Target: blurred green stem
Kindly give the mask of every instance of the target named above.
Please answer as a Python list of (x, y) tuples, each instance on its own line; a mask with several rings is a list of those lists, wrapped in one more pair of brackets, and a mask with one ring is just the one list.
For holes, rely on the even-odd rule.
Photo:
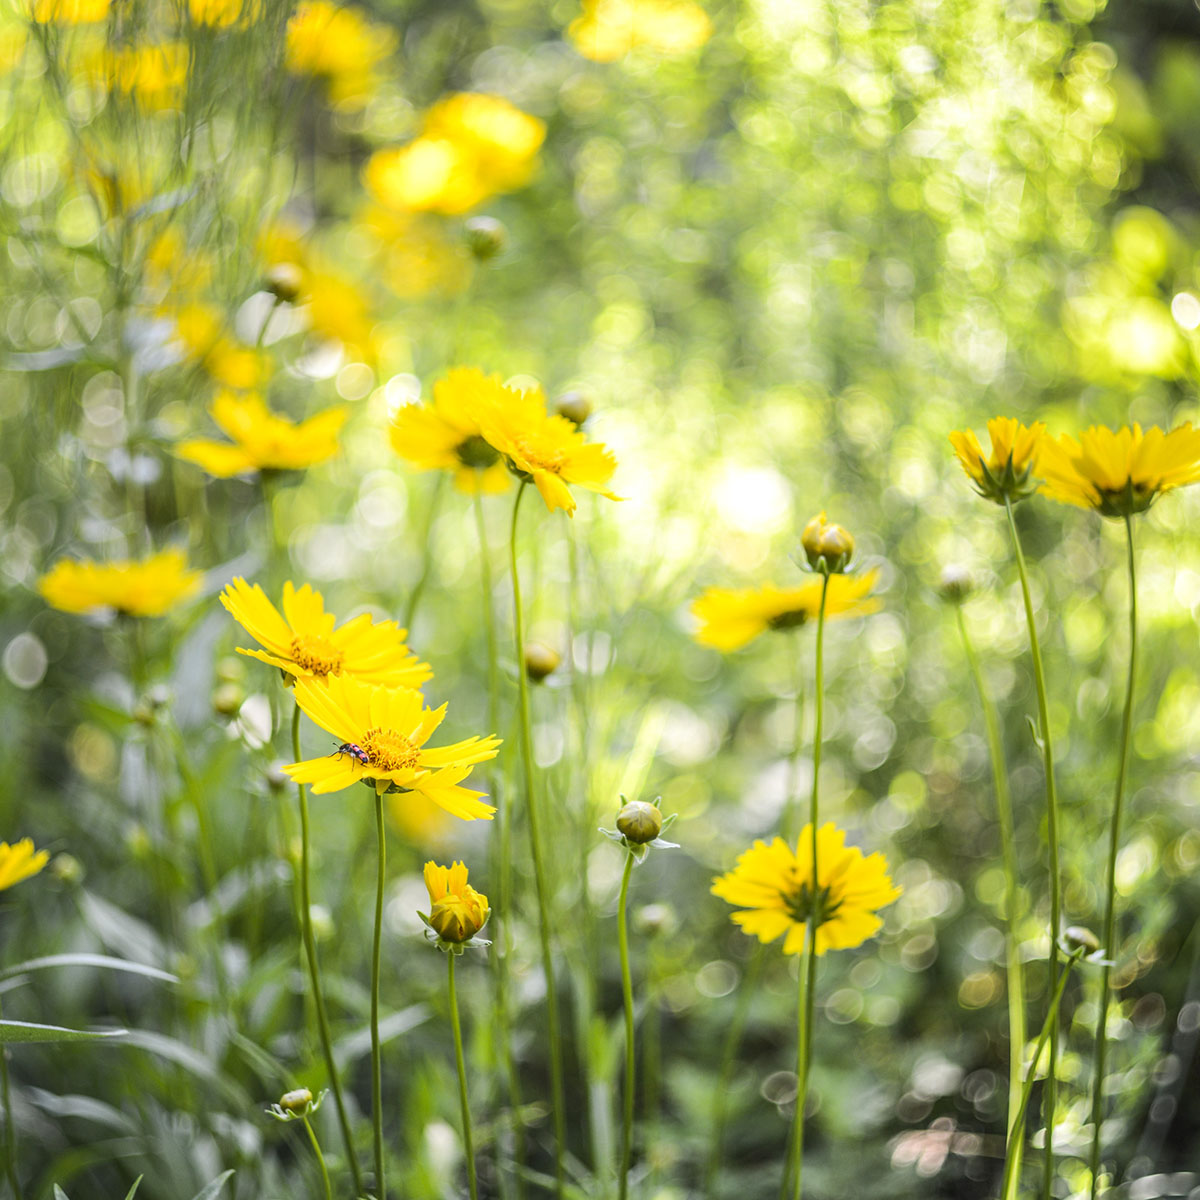
[(303, 1122), (314, 1151), (321, 1173), (326, 1200), (332, 1200), (332, 1190), (327, 1168), (323, 1154), (309, 1118), (305, 1115)]
[[(1020, 581), (1030, 643), (1037, 695), (1040, 728), (1037, 740), (1043, 754), (1047, 810), (1047, 836), (1049, 855), (1049, 881), (1051, 913), (1048, 964), (1048, 992), (1053, 994), (1059, 971), (1058, 944), (1061, 920), (1061, 882), (1059, 862), (1058, 805), (1045, 677), (1026, 565), (1010, 499), (1006, 498), (1005, 505)], [(1049, 1030), (1049, 1063), (1043, 1095), (1043, 1118), (1045, 1129), (1042, 1193), (1044, 1200), (1050, 1200), (1054, 1175), (1053, 1136), (1057, 1105), (1058, 1015)]]
[(510, 565), (514, 610), (515, 660), (518, 680), (521, 752), (530, 846), (539, 910), (539, 928), (542, 963), (546, 989), (547, 1045), (550, 1066), (552, 1093), (551, 1103), (555, 1138), (555, 1195), (561, 1200), (564, 1194), (564, 1154), (566, 1138), (564, 1082), (558, 1006), (550, 938), (550, 900), (542, 858), (538, 807), (535, 789), (529, 691), (527, 675), (524, 669), (524, 628), (517, 556), (518, 520), (521, 502), (528, 486), (527, 480), (519, 484), (513, 507), (510, 534)]
[(420, 598), (427, 584), (433, 560), (432, 531), (440, 505), (447, 473), (440, 471), (433, 489), (421, 534), (422, 562), (420, 575), (409, 597), (402, 624), (411, 635), (412, 624)]
[(14, 1200), (22, 1200), (23, 1195), (17, 1171), (17, 1147), (14, 1114), (12, 1109), (10, 1083), (7, 1059), (8, 1048), (0, 1044), (0, 1098), (3, 1104), (5, 1121), (6, 1173)]
[[(304, 784), (296, 783), (301, 824), (301, 853), (300, 876), (302, 934), (323, 1054), (334, 1099), (348, 1164), (353, 1177), (356, 1197), (363, 1195), (364, 1189), (333, 1051), (311, 918), (310, 873), (310, 841), (309, 814), (306, 791)], [(301, 761), (300, 733), (300, 708), (294, 705), (292, 722), (292, 747), (295, 762)]]
[(377, 853), (376, 893), (372, 951), (370, 1020), (371, 1048), (372, 1106), (374, 1145), (375, 1183), (377, 1200), (387, 1200), (385, 1176), (382, 1104), (382, 1069), (379, 1025), (382, 925), (386, 871), (386, 844), (384, 820), (383, 793), (384, 782), (375, 785), (375, 822)]
[(627, 850), (618, 903), (618, 939), (622, 982), (625, 1034), (625, 1067), (620, 1174), (618, 1182), (619, 1200), (626, 1200), (628, 1192), (628, 1174), (631, 1166), (634, 1099), (636, 1080), (634, 1007), (629, 957), (627, 907), (629, 883), (635, 860), (632, 850)]
[(1117, 774), (1110, 827), (1110, 836), (1106, 878), (1105, 909), (1102, 943), (1105, 961), (1102, 967), (1100, 995), (1094, 1051), (1093, 1088), (1091, 1119), (1093, 1128), (1090, 1160), (1091, 1176), (1090, 1195), (1093, 1200), (1098, 1196), (1102, 1141), (1103, 1109), (1103, 1090), (1107, 1048), (1107, 1020), (1111, 997), (1111, 964), (1115, 957), (1115, 878), (1131, 739), (1134, 694), (1137, 663), (1137, 606), (1135, 556), (1132, 519), (1127, 513), (1125, 517), (1129, 595), (1129, 657)]
[(1013, 812), (1002, 738), (997, 712), (988, 692), (980, 663), (967, 630), (962, 604), (958, 603), (954, 608), (966, 660), (981, 702), (992, 770), (994, 790), (1001, 833), (1003, 864), (1005, 875), (1006, 961), (1009, 1026), (1009, 1089), (1007, 1123), (1007, 1154), (1016, 1160), (1011, 1189), (1003, 1194), (1003, 1200), (1016, 1200), (1023, 1149), (1021, 1141), (1012, 1142), (1013, 1128), (1022, 1089), (1021, 1067), (1027, 1032), (1022, 965), (1020, 960), (1018, 927), (1020, 894), (1018, 881)]
[(471, 1200), (477, 1200), (478, 1192), (467, 1081), (455, 980), (455, 965), (457, 956), (451, 948), (446, 955), (448, 962), (448, 995), (459, 1085), (464, 1149), (468, 1175), (469, 1191)]

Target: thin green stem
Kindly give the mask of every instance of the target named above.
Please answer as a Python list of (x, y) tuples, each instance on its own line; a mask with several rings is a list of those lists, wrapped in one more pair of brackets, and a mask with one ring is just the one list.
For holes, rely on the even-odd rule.
[(625, 1069), (623, 1106), (621, 1163), (619, 1177), (619, 1200), (626, 1200), (628, 1192), (628, 1176), (631, 1164), (634, 1105), (636, 1077), (634, 1014), (633, 994), (629, 958), (627, 908), (629, 883), (635, 860), (634, 854), (627, 850), (618, 903), (618, 939), (622, 980), (625, 1033)]
[(453, 1033), (460, 1095), (464, 1150), (468, 1174), (469, 1191), (471, 1200), (477, 1200), (478, 1192), (471, 1120), (463, 1046), (456, 990), (455, 973), (456, 954), (452, 950), (447, 952), (448, 968), (448, 995), (451, 1021)]
[(1091, 1120), (1093, 1125), (1090, 1164), (1091, 1170), (1090, 1194), (1093, 1200), (1098, 1196), (1102, 1144), (1103, 1094), (1108, 1040), (1107, 1021), (1111, 997), (1111, 964), (1115, 956), (1115, 878), (1131, 739), (1135, 682), (1137, 666), (1137, 599), (1134, 542), (1132, 517), (1125, 515), (1129, 593), (1129, 658), (1118, 765), (1113, 804), (1106, 878), (1105, 909), (1102, 944), (1106, 961), (1102, 968), (1099, 1006), (1095, 1039)]
[(534, 871), (539, 911), (539, 928), (542, 963), (546, 986), (547, 1036), (552, 1092), (552, 1112), (555, 1137), (555, 1195), (562, 1200), (565, 1185), (564, 1154), (566, 1138), (564, 1084), (558, 1006), (550, 938), (550, 899), (542, 858), (538, 805), (535, 790), (529, 691), (526, 673), (523, 669), (524, 626), (517, 556), (517, 536), (520, 504), (529, 484), (523, 480), (518, 488), (512, 512), (510, 535), (510, 564), (514, 609), (514, 631), (519, 699), (521, 753), (531, 856)]
[(382, 1061), (379, 1028), (379, 1007), (381, 963), (382, 925), (386, 871), (386, 843), (384, 821), (383, 793), (378, 783), (375, 790), (375, 821), (377, 848), (377, 867), (371, 974), (371, 1002), (370, 1013), (372, 1102), (376, 1200), (387, 1200), (385, 1175), (382, 1098)]
[(17, 1171), (17, 1146), (14, 1115), (11, 1100), (10, 1082), (7, 1059), (7, 1047), (0, 1043), (0, 1098), (3, 1104), (5, 1120), (6, 1173), (14, 1200), (22, 1200), (23, 1194)]
[(422, 559), (421, 572), (409, 598), (405, 611), (403, 622), (405, 629), (411, 632), (412, 624), (420, 598), (428, 581), (433, 561), (432, 528), (439, 510), (444, 488), (446, 472), (439, 472), (430, 501), (421, 533)]
[(303, 1122), (318, 1163), (322, 1178), (325, 1200), (332, 1200), (332, 1190), (329, 1175), (323, 1154), (309, 1118), (305, 1115)]
[[(334, 1056), (311, 918), (309, 813), (305, 786), (298, 783), (297, 788), (301, 826), (300, 903), (301, 928), (323, 1055), (336, 1108), (347, 1160), (353, 1178), (356, 1197), (365, 1193), (354, 1147), (353, 1137)], [(300, 710), (297, 704), (294, 708), (292, 723), (292, 748), (295, 761), (301, 761), (300, 736)]]
[[(1043, 755), (1047, 809), (1047, 835), (1049, 854), (1049, 880), (1051, 913), (1048, 964), (1048, 993), (1054, 991), (1059, 972), (1058, 943), (1061, 921), (1061, 882), (1059, 860), (1058, 804), (1045, 677), (1026, 565), (1014, 517), (1011, 501), (1006, 498), (1005, 505), (1019, 575), (1030, 642), (1039, 713), (1039, 742)], [(1054, 1175), (1053, 1136), (1057, 1103), (1058, 1015), (1049, 1031), (1049, 1064), (1043, 1096), (1043, 1117), (1045, 1128), (1042, 1192), (1044, 1200), (1050, 1200)]]
[(1011, 1191), (1003, 1193), (1003, 1200), (1016, 1200), (1023, 1146), (1019, 1141), (1013, 1145), (1012, 1134), (1022, 1088), (1021, 1064), (1027, 1033), (1023, 973), (1019, 950), (1018, 924), (1021, 916), (1013, 811), (1002, 738), (996, 709), (990, 698), (978, 657), (969, 636), (961, 603), (954, 608), (965, 656), (980, 699), (989, 751), (1001, 838), (1005, 885), (1006, 957), (1009, 1028), (1009, 1093), (1006, 1129), (1008, 1154), (1017, 1158)]

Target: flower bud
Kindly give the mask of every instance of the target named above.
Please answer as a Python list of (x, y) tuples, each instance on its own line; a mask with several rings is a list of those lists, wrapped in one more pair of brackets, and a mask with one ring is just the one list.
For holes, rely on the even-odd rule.
[(280, 760), (271, 764), (265, 773), (265, 777), (268, 788), (274, 792), (280, 792), (291, 786), (292, 780), (283, 770), (284, 761)]
[(304, 1114), (312, 1103), (313, 1099), (312, 1092), (305, 1087), (285, 1093), (279, 1100), (279, 1107), (288, 1113)]
[(561, 662), (561, 656), (552, 648), (540, 642), (532, 641), (527, 643), (524, 648), (524, 668), (528, 677), (535, 682), (540, 682), (556, 670)]
[(215, 672), (217, 680), (223, 683), (238, 682), (244, 678), (244, 672), (243, 659), (233, 656), (227, 656), (222, 658), (216, 663)]
[(303, 272), (295, 263), (281, 262), (270, 266), (264, 279), (265, 290), (272, 294), (278, 302), (292, 304), (298, 299), (303, 286)]
[(69, 853), (64, 852), (56, 855), (50, 863), (50, 872), (63, 883), (76, 884), (82, 882), (84, 875), (84, 869), (79, 860)]
[(810, 566), (815, 570), (830, 574), (841, 573), (845, 571), (854, 552), (854, 540), (848, 531), (839, 525), (828, 522), (824, 510), (805, 525), (802, 535), (802, 545)]
[(949, 603), (960, 604), (966, 600), (973, 590), (974, 584), (969, 572), (962, 564), (950, 563), (945, 566), (941, 573), (938, 589), (940, 596)]
[(1081, 926), (1070, 926), (1063, 931), (1063, 941), (1068, 950), (1073, 953), (1082, 950), (1087, 954), (1091, 954), (1101, 950), (1099, 938), (1091, 930)]
[(556, 401), (555, 408), (557, 414), (565, 417), (578, 427), (585, 423), (592, 413), (593, 407), (591, 400), (580, 392), (571, 391), (562, 394)]
[(506, 247), (508, 239), (507, 229), (499, 220), (486, 216), (475, 216), (464, 222), (465, 238), (468, 248), (477, 261), (485, 262), (500, 255)]
[(678, 923), (673, 909), (668, 905), (660, 903), (652, 903), (639, 908), (634, 915), (634, 927), (640, 934), (648, 936), (669, 935), (675, 931)]
[(619, 811), (616, 824), (619, 832), (630, 844), (643, 845), (655, 840), (661, 831), (663, 822), (662, 812), (654, 805), (644, 801), (633, 801), (628, 803)]
[(215, 713), (220, 716), (227, 717), (232, 717), (236, 715), (244, 702), (245, 694), (243, 689), (239, 684), (232, 682), (220, 684), (212, 693), (212, 706)]
[(451, 893), (433, 903), (428, 923), (443, 940), (454, 943), (461, 943), (469, 940), (482, 929), (488, 918), (490, 911), (485, 897), (469, 886), (460, 894)]

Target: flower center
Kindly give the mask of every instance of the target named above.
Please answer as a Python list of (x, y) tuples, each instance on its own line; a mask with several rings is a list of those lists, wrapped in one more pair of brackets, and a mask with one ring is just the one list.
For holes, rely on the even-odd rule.
[(808, 620), (808, 610), (801, 609), (778, 614), (768, 619), (768, 626), (774, 630), (784, 630), (801, 626)]
[(817, 926), (826, 923), (835, 915), (841, 904), (840, 900), (833, 900), (828, 887), (818, 888), (815, 895), (806, 881), (801, 884), (792, 892), (783, 894), (783, 900), (792, 919), (799, 923), (806, 923), (813, 915)]
[(386, 771), (409, 770), (418, 769), (420, 750), (410, 739), (395, 731), (376, 728), (367, 731), (361, 740), (360, 745), (367, 754), (371, 765)]
[(523, 459), (537, 469), (546, 471), (556, 474), (560, 473), (566, 459), (566, 453), (561, 450), (549, 450), (533, 446), (530, 442), (524, 439), (518, 439), (513, 443)]
[(294, 662), (318, 676), (339, 675), (344, 664), (344, 652), (323, 637), (303, 636), (294, 638), (291, 644), (291, 656)]
[(459, 444), (454, 450), (459, 460), (464, 466), (477, 469), (483, 469), (491, 466), (497, 461), (499, 456), (498, 451), (480, 435), (472, 435)]

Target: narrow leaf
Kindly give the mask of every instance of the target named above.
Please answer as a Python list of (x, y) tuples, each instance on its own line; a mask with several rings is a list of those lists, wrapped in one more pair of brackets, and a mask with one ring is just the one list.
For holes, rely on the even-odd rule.
[(124, 1029), (116, 1029), (84, 1031), (55, 1026), (7, 1020), (0, 1020), (0, 1044), (73, 1042), (95, 1040), (126, 1036), (129, 1032)]

